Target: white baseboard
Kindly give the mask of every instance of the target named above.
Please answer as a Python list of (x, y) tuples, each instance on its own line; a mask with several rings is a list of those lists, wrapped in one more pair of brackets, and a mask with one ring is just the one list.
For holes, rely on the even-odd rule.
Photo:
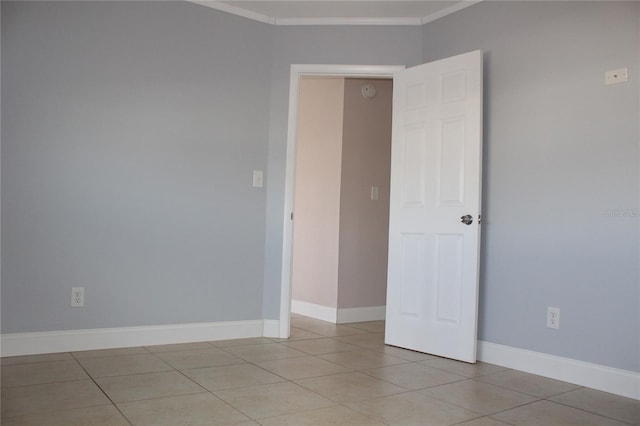
[(291, 300), (291, 312), (294, 313), (329, 322), (336, 323), (337, 321), (337, 308), (321, 305), (311, 303), (298, 300)]
[(640, 373), (633, 372), (561, 357), (483, 341), (478, 341), (478, 360), (485, 362), (583, 386), (634, 399), (640, 400)]
[(386, 306), (372, 306), (370, 307), (342, 308), (338, 308), (337, 317), (337, 323), (341, 324), (346, 323), (373, 321), (385, 320), (386, 312)]
[(247, 321), (239, 321), (151, 326), (95, 329), (5, 334), (0, 335), (0, 353), (1, 357), (62, 352), (156, 345), (257, 337), (273, 333), (273, 328), (277, 329), (277, 321), (251, 320)]
[(280, 338), (280, 320), (263, 320), (263, 337)]
[(317, 319), (337, 324), (381, 320), (385, 320), (386, 306), (357, 307), (353, 308), (337, 308), (296, 300), (291, 300), (291, 312)]

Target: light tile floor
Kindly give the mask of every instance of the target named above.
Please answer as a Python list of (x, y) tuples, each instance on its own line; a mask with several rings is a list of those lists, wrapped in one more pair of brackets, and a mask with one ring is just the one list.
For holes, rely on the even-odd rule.
[(640, 425), (640, 402), (586, 388), (485, 363), (472, 365), (383, 345), (383, 321), (336, 325), (292, 314), (292, 335), (290, 339), (261, 338), (2, 358), (1, 425), (93, 426), (108, 425), (368, 425), (455, 425), (478, 426), (523, 425)]

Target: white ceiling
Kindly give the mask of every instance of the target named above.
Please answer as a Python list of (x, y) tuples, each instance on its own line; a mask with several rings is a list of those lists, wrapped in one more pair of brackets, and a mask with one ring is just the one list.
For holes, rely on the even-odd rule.
[(256, 1), (234, 0), (227, 1), (215, 0), (190, 0), (195, 3), (251, 19), (275, 25), (421, 25), (439, 18), (474, 4), (482, 0), (432, 0), (428, 1), (420, 0), (407, 1), (399, 0), (376, 0), (372, 1), (360, 0), (353, 1), (341, 0), (298, 0), (278, 1), (262, 0)]

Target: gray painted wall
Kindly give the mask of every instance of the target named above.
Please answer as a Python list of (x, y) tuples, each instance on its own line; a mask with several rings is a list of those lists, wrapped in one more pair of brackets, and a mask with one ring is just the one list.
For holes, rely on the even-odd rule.
[[(21, 2), (2, 2), (2, 333), (265, 318), (278, 319), (289, 76), (290, 63), (416, 64), (480, 48), (486, 51), (484, 244), (480, 313), (480, 339), (639, 372), (639, 265), (638, 98), (640, 3), (483, 2), (421, 27), (271, 27), (188, 3), (152, 2)], [(629, 66), (630, 83), (607, 87), (602, 84), (605, 69)], [(547, 330), (544, 321), (548, 304), (562, 308), (560, 331)], [(70, 309), (70, 286), (87, 287), (86, 308)], [(265, 190), (251, 188), (251, 170), (268, 166)], [(615, 210), (633, 213), (618, 217)]]
[[(477, 49), (485, 50), (484, 216), (479, 338), (483, 340), (640, 372), (639, 181), (639, 118), (640, 3), (568, 2), (485, 2), (424, 26), (423, 50), (425, 62)], [(604, 71), (628, 66), (629, 83), (604, 86)], [(547, 329), (545, 324), (547, 305), (561, 308), (560, 330)], [(617, 216), (615, 210), (628, 212), (623, 217)]]
[[(252, 170), (266, 168), (272, 27), (185, 2), (2, 2), (2, 333), (254, 319), (262, 318), (265, 189), (252, 188)], [(70, 308), (71, 286), (86, 287), (86, 307)]]

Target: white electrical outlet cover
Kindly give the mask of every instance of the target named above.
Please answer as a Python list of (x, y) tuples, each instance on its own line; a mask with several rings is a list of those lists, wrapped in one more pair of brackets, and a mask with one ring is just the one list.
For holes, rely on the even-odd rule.
[(71, 300), (71, 306), (74, 307), (84, 307), (84, 287), (73, 287), (72, 289)]
[(547, 314), (547, 327), (550, 328), (555, 329), (559, 329), (560, 313), (560, 309), (555, 307), (548, 307)]
[(613, 70), (605, 71), (605, 85), (620, 83), (628, 81), (628, 68), (624, 67), (626, 68), (621, 68)]

